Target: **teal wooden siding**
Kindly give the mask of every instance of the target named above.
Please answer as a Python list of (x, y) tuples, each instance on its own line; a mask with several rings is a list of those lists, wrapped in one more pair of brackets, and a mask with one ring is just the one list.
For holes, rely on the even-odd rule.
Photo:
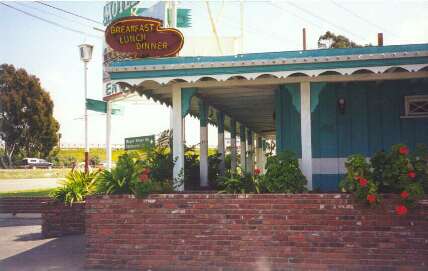
[[(331, 83), (326, 84), (318, 94), (318, 104), (314, 107), (311, 115), (312, 133), (312, 152), (314, 158), (333, 158), (346, 157), (352, 154), (358, 153), (371, 157), (377, 150), (390, 150), (391, 146), (398, 143), (405, 143), (413, 150), (418, 143), (428, 144), (428, 118), (399, 118), (405, 115), (404, 102), (404, 97), (410, 95), (428, 95), (428, 80), (398, 80), (396, 81), (373, 82)], [(314, 177), (314, 183), (322, 189), (325, 181), (325, 188), (331, 188), (331, 182), (338, 181), (338, 177), (333, 174)], [(341, 114), (338, 109), (337, 102), (339, 98), (344, 98), (346, 103), (345, 113)]]
[(313, 189), (314, 191), (325, 192), (337, 192), (338, 190), (338, 184), (340, 181), (344, 176), (343, 174), (314, 174), (312, 179), (313, 185)]
[(301, 127), (300, 120), (300, 88), (299, 84), (288, 84), (286, 85), (282, 85), (275, 93), (275, 116), (277, 153), (284, 150), (292, 150), (300, 159), (301, 155), (301, 136), (300, 131)]

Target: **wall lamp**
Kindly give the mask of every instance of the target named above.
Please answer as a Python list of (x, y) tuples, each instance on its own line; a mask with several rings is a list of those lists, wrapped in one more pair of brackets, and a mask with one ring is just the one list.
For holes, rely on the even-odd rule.
[(340, 114), (344, 115), (342, 114), (345, 114), (346, 104), (346, 102), (344, 98), (338, 98), (337, 102), (337, 106), (340, 113)]

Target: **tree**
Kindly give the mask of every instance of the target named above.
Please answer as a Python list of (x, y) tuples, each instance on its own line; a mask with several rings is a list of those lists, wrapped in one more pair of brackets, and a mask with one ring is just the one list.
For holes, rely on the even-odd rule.
[[(4, 155), (0, 157), (0, 161), (3, 167), (9, 167), (13, 165), (13, 160), (19, 157), (46, 157), (56, 145), (58, 140), (57, 135), (59, 128), (59, 124), (53, 116), (53, 103), (48, 93), (41, 87), (39, 79), (33, 75), (29, 75), (24, 69), (15, 69), (14, 65), (3, 64), (0, 68), (0, 139), (4, 141)], [(7, 163), (5, 162), (6, 157)]]
[[(342, 35), (337, 35), (329, 31), (328, 30), (325, 34), (320, 36), (318, 42), (318, 47), (321, 48), (353, 48), (364, 47), (361, 45), (357, 44), (346, 37)], [(369, 46), (371, 45), (367, 45), (365, 46)]]

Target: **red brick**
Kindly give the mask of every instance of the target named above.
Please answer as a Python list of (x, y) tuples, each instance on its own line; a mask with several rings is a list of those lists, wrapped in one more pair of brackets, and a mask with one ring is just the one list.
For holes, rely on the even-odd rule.
[(398, 199), (397, 195), (385, 195), (383, 205), (373, 209), (357, 203), (348, 194), (306, 194), (292, 195), (274, 194), (252, 195), (200, 194), (170, 194), (166, 195), (152, 195), (143, 200), (128, 196), (97, 196), (88, 198), (86, 208), (87, 257), (86, 265), (91, 268), (99, 267), (118, 269), (193, 271), (198, 270), (214, 271), (285, 270), (425, 270), (428, 263), (428, 204), (420, 204), (405, 217), (397, 217), (394, 212), (394, 206)]

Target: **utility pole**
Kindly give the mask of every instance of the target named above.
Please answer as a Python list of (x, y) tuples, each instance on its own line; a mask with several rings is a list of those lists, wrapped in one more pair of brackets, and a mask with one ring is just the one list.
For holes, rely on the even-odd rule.
[(240, 44), (240, 53), (243, 54), (244, 52), (244, 1), (242, 0), (240, 2), (240, 33), (241, 37)]
[(306, 50), (307, 49), (306, 40), (306, 28), (303, 28), (302, 31), (303, 45), (303, 50)]

